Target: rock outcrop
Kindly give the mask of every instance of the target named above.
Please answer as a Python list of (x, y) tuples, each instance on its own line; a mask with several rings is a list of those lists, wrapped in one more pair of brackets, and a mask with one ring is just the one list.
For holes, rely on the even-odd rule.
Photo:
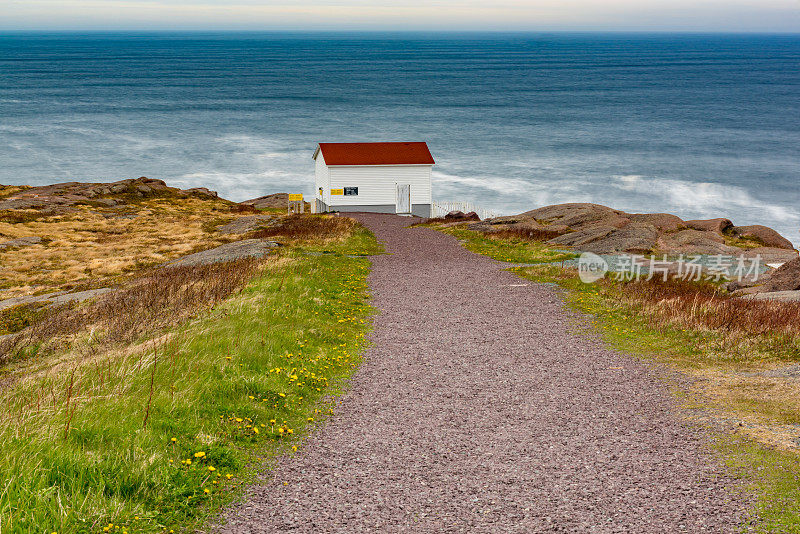
[(800, 290), (800, 258), (797, 258), (784, 264), (778, 268), (761, 277), (752, 284), (746, 284), (752, 286), (741, 288), (742, 284), (734, 285), (729, 283), (728, 290), (737, 290), (734, 294), (741, 295), (774, 292), (793, 291)]
[(268, 215), (253, 215), (240, 217), (227, 224), (217, 227), (216, 231), (221, 234), (243, 234), (251, 231), (268, 222), (272, 217)]
[(266, 256), (280, 245), (276, 242), (259, 239), (247, 239), (225, 244), (215, 248), (188, 255), (166, 265), (171, 267), (179, 266), (202, 265), (232, 261), (245, 258), (258, 258)]
[[(240, 202), (240, 204), (251, 206), (257, 209), (273, 209), (277, 208), (287, 210), (288, 202), (288, 193), (275, 193), (273, 194), (267, 195)], [(310, 210), (310, 202), (304, 202), (306, 211)]]
[(721, 236), (725, 234), (726, 230), (734, 226), (730, 220), (723, 218), (714, 218), (716, 219), (700, 220), (693, 220), (685, 221), (685, 226), (695, 230), (707, 232), (713, 232)]
[(94, 183), (68, 182), (41, 186), (29, 187), (0, 200), (0, 211), (9, 210), (22, 210), (26, 209), (45, 210), (49, 213), (70, 212), (69, 207), (77, 205), (89, 205), (103, 207), (110, 207), (141, 199), (162, 196), (174, 196), (182, 198), (193, 196), (204, 198), (217, 198), (217, 193), (204, 188), (196, 188), (184, 190), (167, 186), (163, 180), (141, 177), (134, 179), (127, 179), (109, 183)]
[(468, 228), (485, 232), (495, 232), (503, 230), (528, 230), (545, 231), (556, 236), (546, 241), (552, 245), (601, 254), (629, 253), (739, 255), (754, 256), (759, 254), (764, 262), (786, 262), (798, 257), (791, 242), (772, 229), (761, 225), (735, 226), (729, 219), (721, 218), (685, 221), (675, 215), (664, 213), (643, 214), (629, 213), (593, 203), (568, 203), (542, 207), (516, 215), (500, 217), (474, 223)]
[(4, 242), (0, 242), (0, 250), (12, 248), (19, 248), (32, 245), (41, 243), (43, 241), (42, 238), (35, 236), (31, 236), (29, 237), (22, 237), (10, 240)]
[(457, 210), (455, 210), (447, 213), (444, 217), (444, 219), (450, 222), (454, 222), (457, 221), (461, 222), (472, 221), (479, 221), (480, 219), (476, 212), (472, 211), (467, 213)]
[(748, 226), (734, 226), (730, 227), (731, 233), (738, 237), (751, 240), (760, 243), (767, 247), (783, 249), (789, 249), (793, 248), (792, 243), (773, 229), (762, 225), (752, 225)]

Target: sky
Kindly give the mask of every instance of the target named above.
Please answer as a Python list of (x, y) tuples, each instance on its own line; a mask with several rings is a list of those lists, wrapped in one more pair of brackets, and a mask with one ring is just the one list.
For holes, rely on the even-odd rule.
[(211, 0), (0, 0), (0, 30), (371, 30), (556, 31), (678, 31), (713, 32), (800, 32), (800, 0), (402, 0), (234, 0), (226, 2)]

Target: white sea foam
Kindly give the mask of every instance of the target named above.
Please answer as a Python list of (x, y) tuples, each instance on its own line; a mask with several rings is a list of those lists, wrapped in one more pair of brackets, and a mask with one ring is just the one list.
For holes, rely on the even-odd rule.
[(769, 218), (791, 223), (800, 222), (800, 214), (797, 210), (761, 201), (749, 191), (738, 186), (708, 182), (691, 182), (683, 180), (658, 178), (646, 178), (638, 175), (614, 176), (617, 181), (609, 183), (613, 187), (649, 197), (656, 202), (660, 202), (665, 206), (664, 211), (668, 208), (677, 213), (683, 213), (703, 218), (717, 217), (724, 213), (732, 218), (737, 213), (762, 213)]

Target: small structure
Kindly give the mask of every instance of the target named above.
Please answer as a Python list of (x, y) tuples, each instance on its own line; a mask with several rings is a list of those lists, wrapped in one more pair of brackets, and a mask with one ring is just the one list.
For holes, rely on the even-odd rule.
[(288, 194), (288, 214), (300, 214), (304, 213), (304, 202), (302, 194)]
[(425, 142), (376, 142), (372, 143), (320, 143), (314, 153), (316, 185), (315, 190), (315, 211), (367, 212), (390, 213), (430, 217), (432, 200), (431, 191), (431, 177), (432, 167), (435, 163)]

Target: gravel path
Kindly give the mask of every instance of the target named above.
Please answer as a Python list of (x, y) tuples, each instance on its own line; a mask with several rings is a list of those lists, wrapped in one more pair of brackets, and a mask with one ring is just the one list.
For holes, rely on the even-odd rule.
[(599, 342), (570, 332), (569, 314), (551, 288), (529, 283), (501, 269), (498, 263), (466, 251), (451, 237), (427, 229), (403, 229), (410, 219), (366, 214), (358, 216), (394, 254), (375, 257), (370, 282), (379, 311), (372, 337), (374, 344), (332, 419), (314, 433), (296, 456), (284, 458), (264, 485), (252, 487), (245, 502), (228, 511), (222, 533), (293, 532), (389, 533), (394, 532), (735, 532), (744, 506), (725, 491), (729, 483), (705, 452), (698, 436), (673, 416), (671, 397), (665, 386), (642, 365), (625, 356), (603, 348)]

